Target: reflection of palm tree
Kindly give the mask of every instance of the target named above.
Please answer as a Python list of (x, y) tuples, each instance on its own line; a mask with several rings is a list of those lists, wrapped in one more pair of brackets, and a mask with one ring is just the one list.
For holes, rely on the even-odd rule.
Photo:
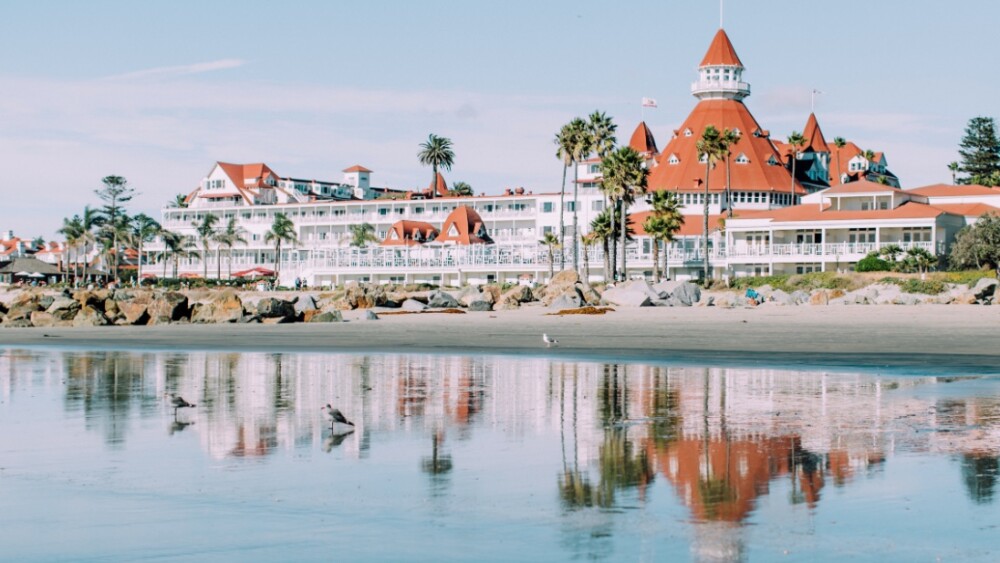
[(432, 453), (431, 457), (423, 459), (421, 466), (423, 471), (430, 474), (432, 478), (446, 474), (452, 470), (453, 464), (451, 455), (442, 454), (440, 451), (440, 446), (443, 441), (443, 432), (437, 431), (432, 434)]
[(994, 456), (971, 454), (964, 454), (961, 461), (961, 471), (968, 494), (972, 500), (978, 504), (990, 504), (993, 500), (997, 480), (1000, 475), (1000, 458)]

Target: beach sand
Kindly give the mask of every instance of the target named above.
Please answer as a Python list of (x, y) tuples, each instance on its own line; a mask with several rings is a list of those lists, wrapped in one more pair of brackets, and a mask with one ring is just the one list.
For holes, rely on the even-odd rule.
[[(1000, 373), (1000, 307), (943, 305), (889, 306), (834, 306), (761, 307), (756, 309), (690, 308), (649, 308), (621, 309), (599, 316), (550, 316), (544, 307), (530, 305), (519, 310), (454, 314), (385, 315), (378, 321), (359, 320), (364, 311), (345, 311), (345, 323), (270, 325), (177, 325), (141, 327), (54, 328), (0, 329), (0, 345), (9, 347), (40, 346), (104, 349), (377, 352), (403, 353), (528, 354), (585, 358), (589, 357), (618, 358), (624, 360), (782, 366), (797, 365), (911, 369), (922, 372), (961, 373)], [(549, 348), (541, 341), (544, 332), (560, 340), (558, 346)]]

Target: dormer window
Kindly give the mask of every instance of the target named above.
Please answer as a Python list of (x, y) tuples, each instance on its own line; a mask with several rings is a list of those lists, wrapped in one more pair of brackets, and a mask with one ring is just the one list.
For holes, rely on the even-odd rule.
[(459, 233), (456, 226), (457, 225), (451, 225), (448, 231), (448, 236), (451, 237), (455, 237), (459, 236)]
[(749, 160), (745, 153), (742, 153), (736, 158), (735, 162), (738, 164), (748, 164)]
[(772, 154), (768, 159), (767, 164), (771, 166), (774, 166), (779, 164), (778, 162)]
[(731, 131), (738, 137), (742, 135), (742, 134), (739, 128), (735, 128)]
[(703, 163), (707, 163), (707, 160), (708, 158), (706, 153), (704, 153), (700, 155), (699, 162), (705, 164)]
[(676, 154), (671, 154), (668, 159), (668, 164), (673, 165), (679, 164), (680, 161)]
[(684, 136), (687, 137), (691, 137), (693, 134), (690, 128), (684, 130)]

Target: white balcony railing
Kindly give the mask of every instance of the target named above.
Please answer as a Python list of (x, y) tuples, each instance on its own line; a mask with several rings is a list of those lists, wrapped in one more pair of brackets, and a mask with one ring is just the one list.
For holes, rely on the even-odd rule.
[(740, 243), (734, 244), (727, 254), (731, 257), (756, 257), (765, 258), (825, 256), (848, 258), (862, 257), (872, 252), (876, 252), (887, 245), (897, 245), (905, 251), (914, 248), (921, 248), (930, 252), (940, 254), (944, 253), (943, 243), (937, 243), (930, 241), (887, 241), (879, 243), (824, 243), (752, 244)]

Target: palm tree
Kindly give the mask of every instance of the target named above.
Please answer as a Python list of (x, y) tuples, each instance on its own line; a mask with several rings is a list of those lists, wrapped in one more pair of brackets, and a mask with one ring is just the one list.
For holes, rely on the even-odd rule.
[(169, 258), (173, 257), (173, 277), (176, 278), (178, 270), (179, 260), (182, 258), (200, 257), (199, 253), (193, 249), (194, 244), (191, 238), (175, 232), (166, 230), (162, 230), (160, 235), (164, 243), (164, 251), (157, 257), (163, 260), (164, 268), (163, 278), (167, 278), (167, 263)]
[(206, 213), (200, 222), (197, 221), (191, 222), (196, 231), (203, 250), (203, 277), (207, 280), (207, 273), (209, 250), (209, 243), (214, 240), (216, 233), (215, 225), (219, 222), (219, 216), (211, 213)]
[(264, 235), (264, 242), (275, 242), (275, 277), (276, 283), (279, 277), (281, 254), (281, 246), (282, 242), (295, 243), (299, 243), (294, 228), (294, 223), (283, 213), (277, 213), (271, 227)]
[(441, 168), (450, 171), (454, 161), (454, 153), (452, 149), (452, 143), (450, 139), (438, 136), (434, 134), (430, 134), (427, 141), (420, 144), (421, 149), (418, 153), (419, 162), (424, 165), (431, 165), (433, 174), (429, 198), (434, 199), (437, 183), (438, 169)]
[(591, 230), (589, 236), (593, 237), (593, 242), (601, 241), (604, 260), (604, 279), (606, 283), (611, 281), (611, 266), (609, 249), (611, 240), (615, 238), (612, 220), (613, 213), (610, 207), (604, 210), (598, 215), (594, 219), (591, 224)]
[(173, 208), (185, 208), (188, 206), (187, 201), (187, 195), (181, 193), (177, 193), (168, 203), (168, 207)]
[(696, 149), (700, 159), (704, 161), (706, 166), (703, 214), (704, 221), (703, 226), (702, 256), (703, 260), (703, 277), (707, 281), (710, 276), (709, 254), (708, 250), (709, 228), (709, 187), (710, 171), (723, 154), (722, 142), (719, 131), (712, 125), (707, 125), (701, 137), (696, 144)]
[(142, 279), (143, 247), (145, 243), (150, 242), (162, 232), (162, 227), (157, 221), (146, 215), (141, 213), (133, 217), (132, 226), (130, 236), (137, 249), (138, 255), (136, 283), (141, 284)]
[(94, 231), (103, 224), (103, 219), (98, 211), (87, 206), (85, 206), (83, 213), (80, 217), (81, 226), (83, 230), (80, 236), (80, 241), (83, 245), (84, 249), (84, 256), (83, 275), (86, 276), (87, 267), (89, 266), (89, 261), (90, 245), (98, 242)]
[(834, 142), (837, 149), (837, 176), (838, 183), (842, 181), (841, 175), (842, 171), (841, 164), (841, 150), (846, 144), (846, 140), (842, 137), (835, 137)]
[[(565, 199), (565, 185), (568, 167), (574, 162), (575, 132), (571, 123), (564, 125), (556, 135), (554, 141), (557, 147), (556, 156), (563, 162), (562, 187), (560, 192), (559, 227), (559, 232), (560, 246), (564, 247), (565, 226), (564, 221)], [(565, 270), (565, 253), (560, 253), (560, 269)]]
[(926, 249), (918, 247), (914, 247), (907, 250), (907, 256), (906, 261), (912, 265), (923, 277), (924, 273), (936, 266), (938, 262), (936, 257)]
[(572, 159), (574, 170), (573, 203), (573, 239), (574, 243), (573, 254), (573, 271), (579, 271), (578, 225), (578, 180), (579, 164), (592, 152), (594, 145), (594, 139), (586, 122), (580, 118), (575, 118), (569, 124), (572, 143)]
[(680, 229), (684, 222), (684, 217), (680, 210), (681, 205), (675, 194), (665, 191), (657, 191), (652, 193), (649, 201), (653, 210), (643, 224), (643, 228), (652, 239), (654, 267), (654, 277), (658, 282), (660, 278), (659, 257), (659, 244), (663, 243), (663, 272), (669, 278), (667, 267), (668, 262), (669, 244), (674, 240), (674, 236)]
[(554, 248), (561, 248), (559, 237), (550, 232), (546, 232), (541, 240), (539, 240), (539, 244), (546, 246), (548, 251), (549, 273), (549, 278), (550, 282), (554, 274)]
[(580, 237), (583, 248), (583, 280), (589, 284), (590, 275), (589, 258), (589, 249), (598, 242), (600, 238), (597, 232), (593, 231), (582, 235)]
[[(634, 203), (636, 197), (646, 193), (648, 171), (645, 167), (645, 159), (636, 150), (626, 146), (617, 149), (604, 157), (601, 164), (603, 178), (602, 185), (610, 197), (614, 197), (619, 207), (620, 225), (627, 225), (626, 220), (627, 208)], [(626, 264), (626, 229), (621, 229), (620, 276), (624, 279), (627, 275)], [(612, 255), (616, 254), (613, 248)]]
[(890, 262), (894, 270), (897, 268), (897, 258), (905, 252), (898, 244), (890, 244), (883, 247), (879, 250), (879, 255), (885, 257), (886, 260)]
[(469, 183), (462, 181), (456, 181), (452, 186), (450, 192), (452, 196), (465, 197), (469, 197), (474, 195), (474, 191)]
[(946, 165), (951, 173), (952, 181), (953, 185), (957, 184), (957, 173), (960, 169), (959, 163), (954, 161)]
[[(78, 214), (71, 218), (63, 218), (63, 225), (57, 232), (65, 237), (65, 248), (66, 270), (69, 271), (70, 267), (70, 251), (79, 245), (83, 234), (83, 229), (81, 220)], [(73, 263), (73, 285), (76, 285), (78, 277), (76, 263)]]
[(101, 254), (105, 263), (110, 265), (115, 280), (118, 280), (118, 271), (123, 244), (130, 236), (132, 219), (125, 213), (119, 209), (112, 216), (106, 208), (103, 212), (106, 216), (101, 218), (103, 222), (95, 234), (95, 242), (99, 242), (103, 248)]
[(806, 144), (806, 139), (800, 132), (794, 131), (788, 136), (788, 142), (791, 147), (791, 152), (790, 156), (791, 164), (791, 170), (790, 205), (795, 205), (796, 164), (798, 159), (799, 148)]
[(368, 223), (349, 226), (352, 237), (350, 245), (361, 248), (366, 246), (370, 242), (377, 242), (378, 240), (375, 234), (375, 230), (374, 226)]
[[(590, 139), (591, 149), (601, 161), (614, 150), (617, 142), (616, 136), (617, 126), (612, 119), (603, 112), (595, 110), (588, 116), (587, 129)], [(574, 208), (579, 204), (575, 201)]]
[(720, 141), (724, 155), (726, 167), (726, 187), (727, 213), (729, 217), (733, 217), (733, 210), (731, 190), (730, 160), (732, 149), (738, 142), (740, 138), (740, 132), (726, 128), (721, 132)]
[[(232, 249), (238, 243), (247, 244), (246, 234), (246, 230), (239, 226), (236, 217), (231, 217), (224, 229), (218, 232), (215, 236), (215, 240), (221, 247), (225, 246), (227, 249), (227, 261), (228, 273), (227, 278), (232, 279)], [(221, 280), (221, 271), (218, 276)]]

